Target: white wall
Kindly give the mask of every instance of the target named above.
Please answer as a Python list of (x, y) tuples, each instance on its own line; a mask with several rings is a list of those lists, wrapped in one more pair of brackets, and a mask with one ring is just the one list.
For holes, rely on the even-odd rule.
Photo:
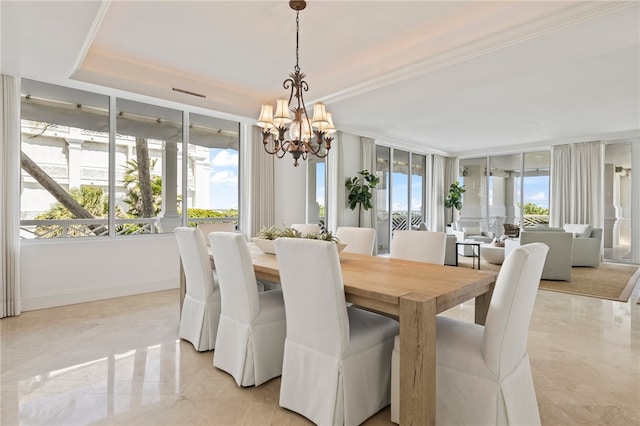
[(42, 240), (21, 241), (21, 294), (23, 311), (32, 310), (175, 288), (179, 288), (179, 254), (173, 233), (135, 238), (124, 237), (112, 239), (97, 238)]
[[(363, 169), (361, 163), (361, 146), (360, 137), (352, 134), (344, 133), (342, 135), (342, 148), (345, 179), (357, 176), (357, 173)], [(345, 206), (343, 213), (343, 226), (358, 226), (358, 209), (353, 211), (348, 208), (344, 199)], [(368, 170), (374, 174), (375, 170)]]
[(306, 178), (307, 162), (300, 160), (298, 168), (293, 166), (293, 157), (288, 154), (281, 159), (275, 159), (274, 172), (274, 180), (275, 186), (274, 190), (275, 206), (275, 225), (279, 227), (283, 225), (289, 226), (294, 223), (306, 223), (306, 206), (307, 202), (306, 187)]

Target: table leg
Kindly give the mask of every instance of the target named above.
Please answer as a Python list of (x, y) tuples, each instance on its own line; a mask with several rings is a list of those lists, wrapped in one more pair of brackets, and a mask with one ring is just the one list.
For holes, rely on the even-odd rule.
[(475, 298), (475, 323), (481, 325), (485, 325), (487, 315), (489, 308), (490, 303), (493, 292), (493, 287), (489, 291)]
[(427, 426), (435, 424), (436, 396), (436, 301), (434, 297), (421, 294), (409, 294), (400, 298), (400, 425), (406, 425)]

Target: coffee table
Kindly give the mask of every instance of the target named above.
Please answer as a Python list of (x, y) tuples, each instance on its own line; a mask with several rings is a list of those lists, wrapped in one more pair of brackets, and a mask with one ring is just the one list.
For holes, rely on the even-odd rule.
[(481, 244), (481, 248), (482, 258), (488, 263), (501, 265), (504, 260), (504, 254), (505, 250), (504, 247), (499, 247), (494, 245), (490, 243)]

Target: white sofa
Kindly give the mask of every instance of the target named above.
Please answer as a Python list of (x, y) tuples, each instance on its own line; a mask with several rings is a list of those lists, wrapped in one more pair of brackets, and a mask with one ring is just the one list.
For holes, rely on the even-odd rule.
[(568, 232), (563, 232), (551, 231), (547, 232), (537, 231), (525, 231), (521, 231), (519, 239), (509, 239), (505, 240), (505, 259), (509, 256), (510, 252), (520, 245), (524, 245), (536, 242), (541, 242), (547, 245), (549, 249), (542, 274), (542, 279), (570, 281), (571, 279), (573, 235)]
[[(483, 243), (488, 243), (492, 241), (494, 236), (483, 226), (480, 220), (461, 219), (461, 220), (455, 222), (452, 231), (453, 235), (455, 235), (458, 242), (463, 242), (466, 240), (472, 240)], [(464, 246), (462, 245), (458, 247), (459, 253), (464, 256), (473, 256), (474, 246)]]
[(531, 232), (569, 232), (573, 237), (573, 241), (571, 263), (572, 266), (576, 266), (599, 267), (602, 260), (602, 228), (594, 228), (587, 224), (565, 224), (562, 228), (543, 226), (539, 225), (531, 228), (525, 228), (524, 231)]
[(594, 228), (589, 225), (583, 224), (565, 224), (563, 228), (565, 231), (574, 234), (572, 256), (572, 266), (578, 266), (599, 267), (602, 259), (602, 228)]

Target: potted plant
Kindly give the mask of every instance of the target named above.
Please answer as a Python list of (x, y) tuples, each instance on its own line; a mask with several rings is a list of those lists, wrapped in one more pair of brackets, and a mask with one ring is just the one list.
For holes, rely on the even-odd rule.
[(357, 206), (359, 210), (358, 221), (358, 226), (360, 226), (362, 209), (367, 210), (371, 209), (373, 207), (371, 201), (373, 194), (371, 190), (374, 189), (379, 182), (379, 178), (367, 170), (364, 170), (357, 173), (360, 175), (352, 178), (347, 178), (345, 184), (347, 191), (348, 205), (351, 210), (355, 210)]
[(444, 206), (451, 209), (451, 221), (449, 226), (453, 223), (454, 219), (454, 208), (459, 211), (461, 210), (462, 206), (462, 194), (465, 192), (464, 185), (460, 185), (459, 182), (455, 182), (450, 185), (449, 192), (447, 196), (444, 201)]

